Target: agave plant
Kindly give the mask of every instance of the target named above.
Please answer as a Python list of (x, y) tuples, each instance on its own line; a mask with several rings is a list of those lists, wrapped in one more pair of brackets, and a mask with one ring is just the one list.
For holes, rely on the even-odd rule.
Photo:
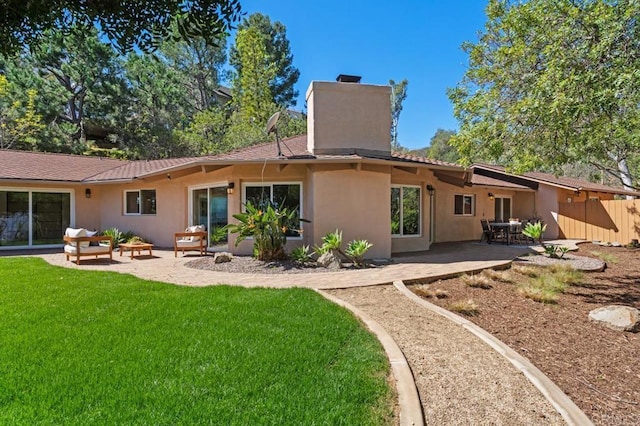
[(349, 242), (345, 250), (345, 254), (351, 259), (355, 266), (361, 267), (364, 263), (364, 255), (373, 245), (366, 240), (354, 240)]

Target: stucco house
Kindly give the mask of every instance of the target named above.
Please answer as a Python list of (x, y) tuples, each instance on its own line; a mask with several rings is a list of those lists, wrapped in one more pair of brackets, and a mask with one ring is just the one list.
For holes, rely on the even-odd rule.
[[(65, 227), (72, 226), (103, 230), (110, 227), (131, 231), (153, 241), (156, 246), (172, 247), (174, 234), (193, 224), (205, 224), (209, 230), (234, 220), (232, 215), (241, 211), (246, 201), (264, 197), (300, 210), (300, 216), (311, 222), (302, 224), (303, 234), (289, 236), (288, 249), (303, 244), (316, 244), (328, 232), (341, 228), (345, 241), (362, 237), (374, 244), (369, 254), (373, 257), (390, 257), (392, 253), (427, 250), (435, 236), (435, 197), (453, 184), (463, 187), (470, 177), (467, 171), (456, 165), (390, 152), (390, 87), (340, 82), (312, 82), (306, 94), (308, 109), (308, 135), (264, 144), (221, 155), (148, 161), (123, 161), (90, 157), (4, 150), (0, 152), (0, 248), (43, 247), (60, 244)], [(245, 241), (237, 247), (229, 243), (229, 251), (241, 254), (251, 253), (251, 241)]]
[[(233, 215), (241, 211), (245, 202), (263, 198), (299, 210), (301, 217), (310, 221), (300, 224), (304, 232), (288, 237), (288, 250), (303, 244), (316, 245), (326, 233), (341, 229), (345, 241), (363, 238), (374, 244), (368, 255), (375, 258), (387, 258), (396, 253), (428, 250), (433, 242), (477, 240), (482, 233), (479, 218), (495, 219), (540, 217), (548, 224), (547, 237), (558, 235), (553, 216), (559, 200), (609, 197), (626, 192), (617, 189), (541, 174), (513, 175), (496, 166), (476, 165), (469, 169), (439, 161), (392, 152), (390, 144), (390, 87), (355, 83), (313, 81), (306, 94), (308, 110), (307, 135), (254, 146), (221, 155), (146, 161), (125, 161), (103, 158), (6, 150), (0, 150), (0, 249), (30, 248), (62, 246), (62, 234), (68, 226), (102, 230), (112, 227), (133, 232), (150, 240), (158, 247), (172, 247), (174, 234), (191, 225), (204, 224), (209, 231), (234, 221)], [(245, 241), (235, 248), (232, 235), (228, 249), (237, 254), (251, 254), (251, 241)]]

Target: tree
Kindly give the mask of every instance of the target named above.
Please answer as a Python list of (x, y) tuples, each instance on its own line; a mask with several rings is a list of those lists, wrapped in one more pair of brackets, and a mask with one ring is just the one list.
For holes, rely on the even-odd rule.
[[(256, 12), (250, 16), (239, 25), (238, 32), (250, 29), (255, 30), (265, 48), (268, 63), (272, 64), (274, 73), (269, 80), (269, 86), (273, 100), (280, 108), (285, 109), (295, 105), (298, 92), (294, 87), (300, 76), (299, 70), (293, 66), (293, 56), (290, 50), (289, 41), (286, 36), (286, 27), (278, 21), (272, 23), (269, 17)], [(241, 59), (236, 41), (236, 45), (232, 47), (230, 54), (230, 63), (235, 69), (237, 74), (242, 74), (245, 59)]]
[(55, 99), (55, 104), (60, 106), (53, 117), (48, 117), (48, 121), (55, 124), (67, 124), (71, 132), (70, 136), (74, 143), (84, 144), (87, 139), (87, 122), (92, 121), (94, 125), (107, 125), (114, 124), (113, 120), (119, 111), (120, 99), (124, 86), (120, 61), (111, 47), (99, 40), (97, 30), (93, 29), (82, 35), (75, 33), (67, 35), (57, 31), (47, 31), (28, 57), (28, 62), (44, 81), (43, 87), (49, 99)]
[(451, 130), (438, 129), (430, 141), (430, 145), (426, 150), (426, 156), (429, 158), (443, 161), (451, 163), (457, 163), (460, 159), (457, 150), (450, 143), (451, 138), (456, 135), (456, 131)]
[(396, 150), (400, 149), (400, 145), (397, 139), (398, 137), (398, 130), (397, 130), (400, 114), (402, 110), (402, 104), (407, 95), (408, 80), (404, 79), (398, 83), (393, 80), (389, 80), (389, 83), (392, 89), (391, 94), (391, 145), (392, 149)]
[(488, 20), (477, 44), (467, 43), (462, 47), (469, 55), (469, 67), (462, 81), (448, 92), (460, 124), (460, 133), (452, 139), (466, 164), (478, 156), (490, 158), (508, 165), (513, 170), (519, 172), (545, 167), (557, 172), (563, 164), (583, 162), (615, 176), (627, 188), (638, 187), (638, 154), (640, 148), (640, 81), (637, 71), (640, 67), (640, 3), (633, 0), (531, 0), (527, 2), (503, 0), (490, 0), (487, 10)]
[(0, 74), (0, 149), (21, 148), (32, 148), (36, 143), (37, 139), (36, 137), (43, 128), (42, 119), (35, 109), (35, 101), (37, 96), (37, 92), (34, 88), (26, 91), (26, 101), (16, 100), (11, 95), (10, 84), (5, 75)]
[(177, 26), (179, 38), (189, 40), (199, 36), (211, 45), (219, 41), (218, 36), (229, 31), (234, 23), (238, 21), (241, 15), (241, 8), (239, 0), (198, 0), (184, 1), (170, 0), (124, 1), (114, 0), (88, 1), (64, 0), (57, 1), (45, 0), (6, 0), (0, 4), (0, 54), (15, 54), (20, 52), (24, 46), (32, 46), (46, 31), (54, 29), (64, 33), (74, 32), (81, 34), (95, 25), (101, 28), (102, 34), (122, 53), (138, 50), (149, 52), (154, 51), (162, 41), (172, 34), (170, 28), (172, 22)]
[(219, 86), (223, 67), (226, 61), (226, 34), (220, 35), (215, 45), (211, 45), (204, 39), (200, 37), (194, 38), (188, 42), (181, 40), (175, 40), (179, 35), (177, 28), (174, 28), (174, 40), (169, 40), (162, 43), (156, 55), (171, 68), (182, 76), (182, 85), (195, 113), (207, 111), (216, 102), (213, 93)]

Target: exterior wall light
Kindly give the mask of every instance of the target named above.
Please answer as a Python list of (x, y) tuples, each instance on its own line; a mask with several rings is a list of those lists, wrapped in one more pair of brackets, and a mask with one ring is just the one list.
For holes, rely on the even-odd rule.
[(229, 182), (227, 188), (227, 194), (229, 194), (229, 195), (234, 193), (235, 183), (233, 182)]
[(87, 199), (91, 198), (91, 190), (90, 188), (86, 188), (85, 191), (85, 196)]
[(435, 188), (430, 184), (429, 183), (426, 187), (427, 190), (430, 196), (433, 196), (435, 191)]
[(488, 195), (488, 196), (490, 200), (494, 200), (494, 194), (489, 192)]

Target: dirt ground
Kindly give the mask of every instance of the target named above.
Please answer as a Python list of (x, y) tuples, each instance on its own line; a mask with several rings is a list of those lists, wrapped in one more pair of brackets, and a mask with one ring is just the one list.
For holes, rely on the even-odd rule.
[(470, 288), (459, 279), (444, 280), (421, 286), (432, 291), (440, 289), (449, 293), (447, 298), (429, 298), (430, 301), (446, 308), (456, 301), (471, 299), (478, 305), (478, 314), (469, 318), (529, 359), (563, 389), (584, 412), (597, 424), (640, 424), (640, 333), (633, 333), (614, 331), (588, 320), (588, 313), (595, 308), (613, 304), (625, 305), (640, 308), (640, 250), (598, 246), (588, 243), (580, 245), (577, 255), (603, 258), (607, 263), (606, 271), (586, 273), (582, 284), (570, 287), (559, 299), (557, 304), (544, 304), (524, 298), (516, 289), (518, 283), (497, 283), (490, 289)]

